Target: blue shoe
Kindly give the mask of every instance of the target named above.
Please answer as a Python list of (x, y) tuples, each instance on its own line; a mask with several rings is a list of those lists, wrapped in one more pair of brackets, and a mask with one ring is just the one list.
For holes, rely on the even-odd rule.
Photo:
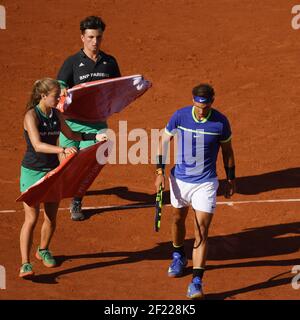
[(184, 268), (187, 266), (188, 261), (186, 257), (177, 252), (173, 252), (173, 260), (168, 270), (168, 276), (171, 277), (178, 277), (182, 275), (183, 273)]
[(191, 299), (202, 299), (204, 298), (204, 294), (202, 290), (202, 281), (200, 277), (195, 277), (190, 284), (189, 284), (187, 293), (187, 297)]

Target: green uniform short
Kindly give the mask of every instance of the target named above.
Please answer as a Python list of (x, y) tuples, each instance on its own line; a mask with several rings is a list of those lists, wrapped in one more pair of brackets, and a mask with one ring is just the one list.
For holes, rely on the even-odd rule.
[[(72, 131), (77, 132), (94, 133), (98, 133), (101, 129), (105, 129), (108, 127), (106, 122), (89, 123), (76, 120), (66, 120), (67, 125), (69, 126)], [(59, 140), (59, 145), (62, 147), (76, 147), (79, 149), (83, 149), (93, 145), (99, 141), (95, 140), (81, 141), (76, 141), (68, 139), (63, 133), (60, 133)]]
[(25, 191), (39, 180), (45, 176), (49, 171), (54, 170), (52, 169), (45, 169), (45, 171), (41, 171), (29, 169), (22, 166), (21, 167), (20, 186), (20, 191), (23, 192)]

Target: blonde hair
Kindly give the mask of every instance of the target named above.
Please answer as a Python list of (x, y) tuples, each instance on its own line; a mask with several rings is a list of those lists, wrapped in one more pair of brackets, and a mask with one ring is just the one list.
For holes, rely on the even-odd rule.
[(38, 105), (41, 99), (41, 95), (44, 94), (46, 95), (55, 88), (61, 89), (58, 81), (54, 79), (50, 78), (44, 78), (39, 80), (35, 81), (31, 95), (29, 100), (27, 104), (26, 111), (27, 111), (33, 108)]

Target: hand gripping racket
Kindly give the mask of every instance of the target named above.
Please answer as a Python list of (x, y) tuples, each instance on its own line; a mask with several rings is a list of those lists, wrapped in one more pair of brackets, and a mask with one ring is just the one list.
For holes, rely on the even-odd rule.
[(157, 233), (160, 229), (161, 221), (162, 208), (163, 200), (163, 190), (161, 184), (158, 193), (157, 191), (156, 198), (156, 204), (155, 221), (155, 230)]

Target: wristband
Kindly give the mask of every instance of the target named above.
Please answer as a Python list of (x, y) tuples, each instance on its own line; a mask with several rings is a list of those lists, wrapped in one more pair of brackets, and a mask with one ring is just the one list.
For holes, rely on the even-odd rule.
[(231, 167), (224, 167), (225, 169), (227, 180), (234, 180), (235, 178), (235, 166)]
[(160, 168), (156, 169), (156, 173), (155, 171), (156, 175), (164, 175), (164, 172), (162, 168)]
[(81, 133), (81, 137), (83, 141), (92, 140), (96, 140), (96, 135), (98, 134), (94, 133)]

